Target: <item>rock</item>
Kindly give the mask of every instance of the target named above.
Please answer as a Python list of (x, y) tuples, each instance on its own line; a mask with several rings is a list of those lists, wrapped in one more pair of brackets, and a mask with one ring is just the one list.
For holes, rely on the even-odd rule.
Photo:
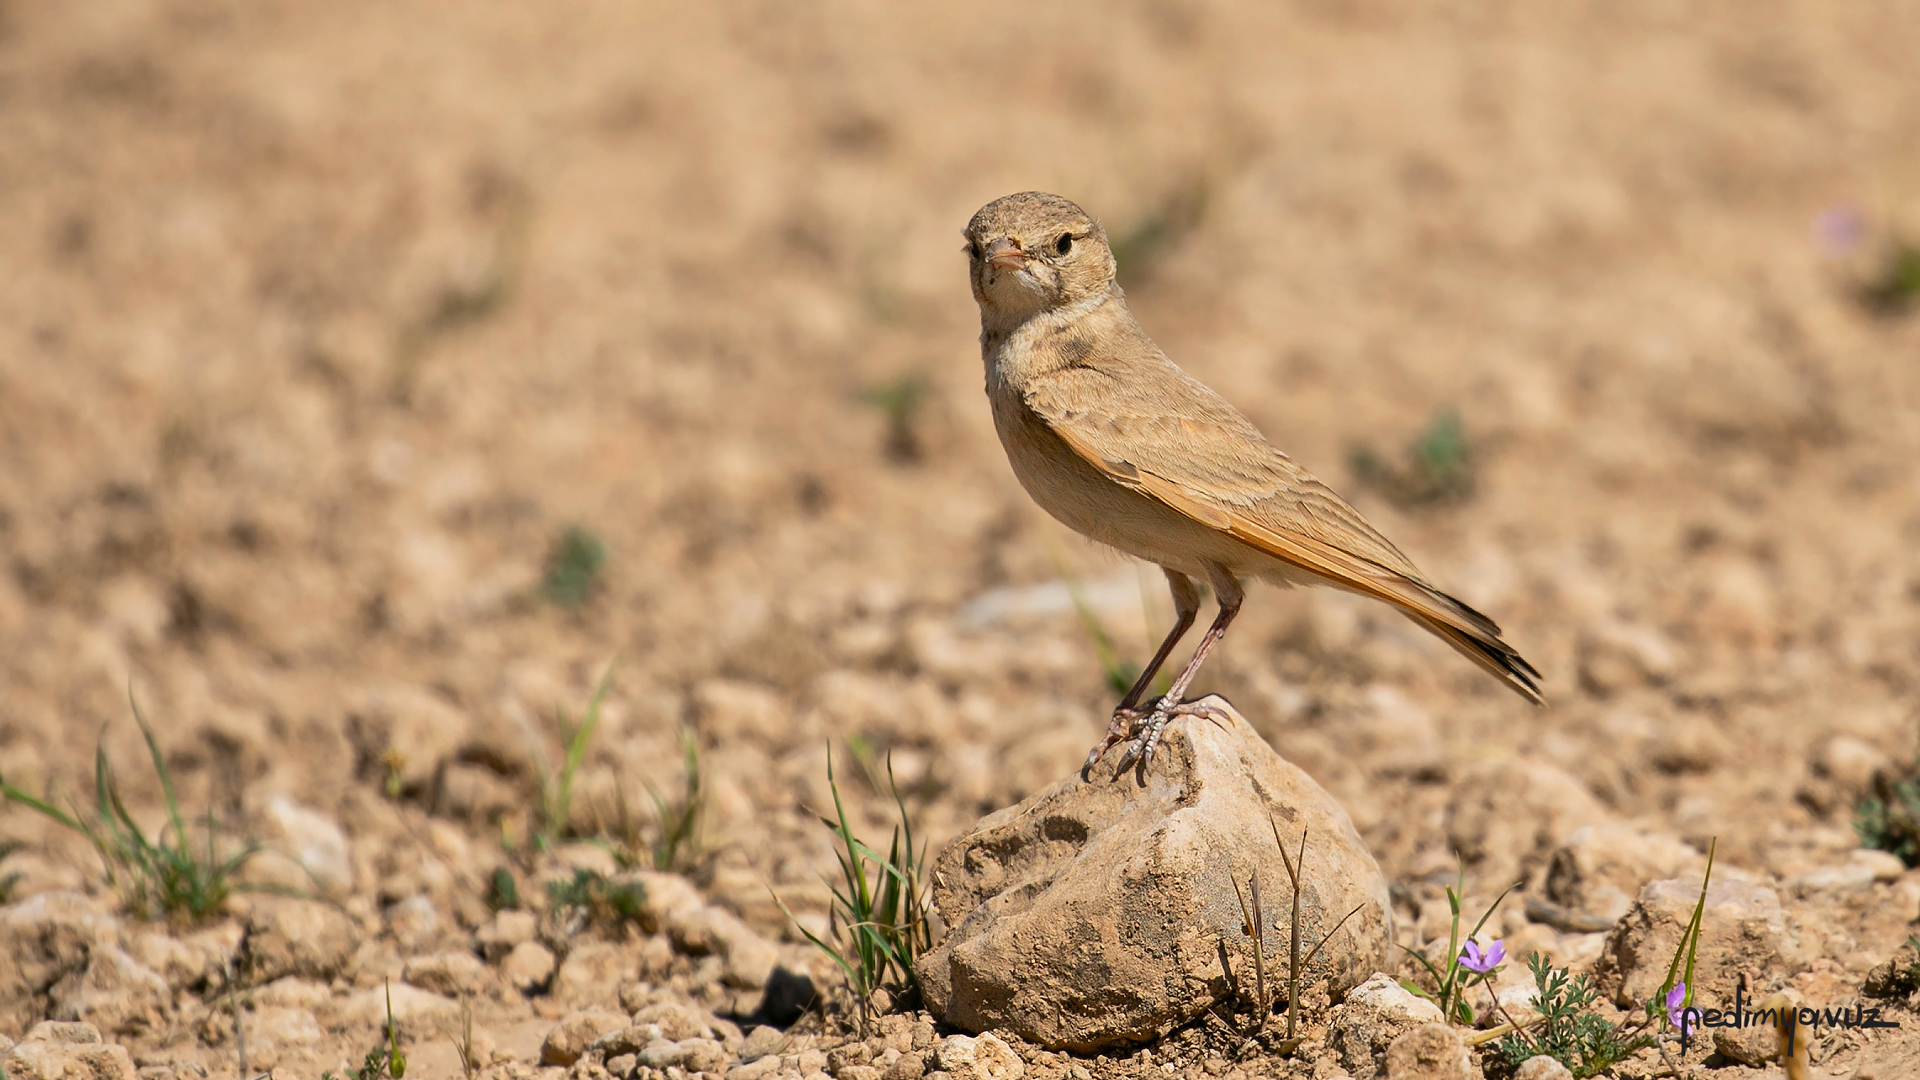
[(910, 1052), (901, 1055), (884, 1073), (883, 1080), (919, 1080), (925, 1073), (925, 1060), (923, 1054)]
[(543, 945), (534, 941), (523, 941), (513, 947), (501, 962), (501, 975), (509, 985), (524, 994), (529, 994), (546, 985), (554, 973), (556, 962), (553, 953)]
[(1855, 893), (1868, 890), (1876, 883), (1897, 881), (1907, 869), (1899, 857), (1889, 852), (1872, 849), (1857, 849), (1850, 852), (1843, 863), (1811, 868), (1787, 877), (1782, 884), (1792, 895), (1803, 898), (1822, 893), (1836, 894)]
[(1655, 628), (1609, 620), (1593, 627), (1582, 635), (1579, 648), (1579, 676), (1584, 687), (1602, 697), (1649, 683), (1663, 683), (1677, 671), (1679, 661), (1674, 646)]
[(777, 1056), (764, 1056), (752, 1061), (735, 1066), (726, 1073), (726, 1080), (761, 1080), (779, 1073), (782, 1067), (781, 1059)]
[(1624, 915), (1644, 885), (1653, 880), (1696, 873), (1704, 869), (1704, 856), (1676, 838), (1659, 834), (1648, 834), (1622, 823), (1603, 823), (1579, 828), (1552, 855), (1544, 888), (1549, 899), (1573, 912), (1613, 921)]
[(1458, 1034), (1445, 1023), (1425, 1023), (1404, 1032), (1392, 1041), (1385, 1055), (1386, 1075), (1389, 1080), (1467, 1080), (1473, 1071), (1467, 1050)]
[(1894, 763), (1891, 757), (1873, 745), (1851, 735), (1837, 735), (1820, 746), (1813, 756), (1812, 765), (1816, 773), (1839, 784), (1850, 793), (1856, 795), (1866, 790), (1876, 772), (1891, 769)]
[(935, 1052), (939, 1069), (948, 1073), (957, 1080), (1017, 1080), (1024, 1075), (1024, 1064), (1006, 1043), (992, 1034), (982, 1034), (971, 1038), (963, 1035), (954, 1035), (941, 1040)]
[(537, 917), (529, 911), (504, 910), (496, 913), (491, 921), (476, 931), (474, 937), (477, 950), (491, 963), (498, 963), (518, 945), (534, 940), (538, 926)]
[(1521, 1063), (1514, 1075), (1514, 1080), (1573, 1080), (1573, 1075), (1568, 1067), (1555, 1058), (1543, 1054), (1534, 1056)]
[(676, 1000), (649, 1005), (633, 1014), (633, 1024), (638, 1025), (655, 1025), (663, 1038), (676, 1041), (708, 1036), (713, 1031), (705, 1018)]
[(442, 920), (431, 899), (423, 894), (413, 894), (388, 907), (384, 913), (389, 935), (402, 950), (413, 952), (432, 946), (440, 934)]
[[(1751, 882), (1714, 880), (1708, 891), (1695, 967), (1695, 985), (1710, 988), (1734, 987), (1739, 976), (1746, 975), (1749, 985), (1764, 985), (1796, 949), (1787, 936), (1786, 921), (1776, 892)], [(1659, 990), (1699, 896), (1698, 880), (1668, 879), (1649, 883), (1608, 939), (1594, 970), (1595, 985), (1622, 1008), (1640, 1007)]]
[(275, 796), (266, 803), (266, 818), (280, 830), (280, 845), (305, 871), (311, 886), (324, 896), (338, 900), (351, 892), (354, 884), (353, 866), (347, 839), (339, 825), (319, 812), (300, 805), (283, 796)]
[(488, 972), (484, 963), (472, 953), (461, 951), (410, 958), (405, 965), (402, 978), (409, 984), (449, 997), (458, 997), (477, 991)]
[(396, 773), (403, 788), (416, 791), (425, 788), (442, 762), (451, 757), (468, 737), (471, 725), (468, 716), (428, 689), (402, 684), (374, 687), (359, 694), (345, 726), (360, 761), (378, 763)]
[(1761, 1068), (1777, 1059), (1779, 1055), (1778, 1037), (1774, 1026), (1769, 1024), (1714, 1029), (1712, 1041), (1715, 1052), (1732, 1061), (1751, 1068)]
[(872, 1059), (872, 1050), (864, 1042), (850, 1042), (833, 1048), (828, 1051), (827, 1070), (837, 1076), (849, 1066), (867, 1065)]
[(461, 1005), (451, 999), (404, 983), (395, 983), (390, 985), (370, 987), (340, 1001), (334, 1011), (333, 1020), (337, 1026), (357, 1026), (384, 1030), (390, 1007), (393, 1020), (402, 1035), (411, 1039), (439, 1038), (440, 1028), (459, 1023), (462, 1013)]
[(615, 1077), (627, 1077), (632, 1073), (638, 1062), (637, 1055), (631, 1054), (623, 1054), (605, 1059), (604, 1066), (606, 1071)]
[(1413, 995), (1387, 974), (1377, 973), (1349, 992), (1342, 1003), (1333, 1009), (1328, 1024), (1327, 1046), (1335, 1053), (1342, 1067), (1356, 1080), (1371, 1080), (1385, 1069), (1386, 1054), (1396, 1038), (1419, 1025), (1439, 1023), (1443, 1018), (1435, 1002)]
[(571, 1065), (578, 1060), (588, 1047), (604, 1036), (628, 1027), (628, 1017), (620, 1012), (603, 1008), (590, 1008), (569, 1014), (551, 1029), (543, 1041), (540, 1060), (545, 1065)]
[(324, 1040), (325, 1034), (312, 1011), (302, 1008), (268, 1006), (255, 1009), (248, 1017), (246, 1028), (250, 1053), (263, 1051), (271, 1053), (288, 1051), (318, 1045)]
[(172, 1005), (172, 993), (165, 979), (118, 948), (95, 944), (84, 969), (70, 974), (52, 987), (53, 1016), (56, 1020), (87, 1021), (110, 1033), (145, 1033), (161, 1026)]
[(1386, 962), (1392, 920), (1386, 883), (1343, 809), (1306, 775), (1274, 753), (1245, 720), (1215, 696), (1224, 719), (1180, 718), (1171, 724), (1144, 786), (1097, 772), (1090, 782), (1071, 776), (1014, 807), (990, 815), (942, 852), (933, 875), (936, 905), (952, 931), (915, 966), (929, 1010), (948, 1023), (974, 1032), (1003, 1027), (1045, 1047), (1091, 1050), (1114, 1042), (1152, 1040), (1234, 994), (1253, 968), (1234, 885), (1257, 872), (1267, 898), (1268, 950), (1284, 950), (1290, 891), (1270, 821), (1294, 844), (1305, 829), (1308, 839), (1303, 879), (1303, 931), (1315, 941), (1351, 910), (1359, 909), (1303, 975), (1309, 983), (1327, 982), (1336, 998)]
[(352, 919), (325, 903), (295, 899), (262, 899), (250, 911), (243, 951), (254, 982), (264, 982), (290, 975), (327, 981), (343, 970), (362, 936)]
[(788, 1036), (781, 1030), (769, 1026), (761, 1025), (753, 1028), (746, 1036), (740, 1054), (742, 1060), (750, 1062), (769, 1055), (777, 1055), (783, 1053), (790, 1043)]
[(1451, 845), (1472, 868), (1480, 881), (1504, 884), (1529, 879), (1545, 866), (1553, 851), (1579, 828), (1608, 821), (1610, 816), (1578, 778), (1550, 764), (1525, 758), (1481, 762), (1469, 768), (1454, 786), (1444, 822)]
[(677, 1066), (689, 1073), (717, 1072), (732, 1058), (720, 1043), (704, 1038), (689, 1038), (680, 1041), (660, 1040), (650, 1044), (637, 1056), (641, 1065), (663, 1070)]
[(614, 944), (598, 941), (585, 941), (574, 946), (553, 976), (550, 991), (552, 998), (564, 1003), (611, 1002), (617, 1000), (617, 993), (622, 980), (638, 966)]
[(35, 1025), (22, 1040), (0, 1055), (0, 1064), (9, 1080), (135, 1080), (137, 1074), (130, 1056), (123, 1046), (103, 1042), (97, 1029), (86, 1023), (41, 1022)]
[(43, 997), (56, 982), (85, 967), (92, 947), (97, 943), (112, 946), (119, 937), (119, 921), (86, 896), (71, 892), (46, 892), (0, 909), (0, 981), (0, 1030), (19, 1031), (45, 1016), (47, 1005)]

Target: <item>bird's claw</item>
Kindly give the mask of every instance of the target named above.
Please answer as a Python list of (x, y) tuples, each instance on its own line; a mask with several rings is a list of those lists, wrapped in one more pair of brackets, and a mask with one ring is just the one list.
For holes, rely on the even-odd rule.
[(1090, 750), (1082, 771), (1083, 779), (1109, 749), (1121, 742), (1128, 744), (1115, 768), (1115, 777), (1136, 763), (1142, 777), (1149, 766), (1168, 723), (1176, 716), (1204, 716), (1218, 723), (1226, 723), (1226, 711), (1205, 701), (1191, 702), (1173, 702), (1161, 697), (1148, 708), (1117, 708), (1104, 740)]

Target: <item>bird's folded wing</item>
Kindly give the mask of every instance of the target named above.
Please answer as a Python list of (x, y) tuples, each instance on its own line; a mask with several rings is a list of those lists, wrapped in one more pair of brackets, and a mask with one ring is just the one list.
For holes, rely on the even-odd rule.
[(1269, 555), (1346, 587), (1392, 603), (1529, 699), (1539, 701), (1538, 674), (1503, 640), (1494, 621), (1427, 583), (1415, 566), (1343, 499), (1267, 442), (1247, 419), (1203, 385), (1166, 364), (1175, 384), (1157, 378), (1150, 397), (1126, 380), (1089, 368), (1062, 371), (1027, 388), (1028, 407), (1074, 452), (1112, 479)]

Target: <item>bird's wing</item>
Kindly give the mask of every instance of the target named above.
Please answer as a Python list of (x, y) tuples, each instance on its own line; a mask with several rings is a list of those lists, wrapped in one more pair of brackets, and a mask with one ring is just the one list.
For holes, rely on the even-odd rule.
[(1502, 639), (1494, 621), (1425, 582), (1416, 567), (1342, 498), (1271, 445), (1248, 420), (1223, 399), (1160, 357), (1153, 357), (1148, 371), (1085, 366), (1068, 367), (1033, 380), (1024, 389), (1025, 404), (1073, 451), (1111, 479), (1269, 555), (1340, 585), (1391, 603), (1532, 702), (1542, 702), (1538, 672)]

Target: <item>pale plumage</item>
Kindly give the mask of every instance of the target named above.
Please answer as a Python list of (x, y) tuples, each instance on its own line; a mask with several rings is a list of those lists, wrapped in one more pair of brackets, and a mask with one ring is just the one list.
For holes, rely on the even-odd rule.
[[(1114, 275), (1115, 263), (1102, 228), (1074, 204), (1057, 196), (1027, 192), (991, 202), (976, 214), (966, 229), (974, 293), (982, 314), (982, 348), (995, 424), (1017, 477), (1041, 508), (1084, 535), (1161, 566), (1167, 573), (1178, 616), (1175, 628), (1119, 707), (1109, 737), (1088, 756), (1090, 766), (1108, 746), (1132, 736), (1128, 757), (1146, 765), (1168, 718), (1189, 709), (1178, 698), (1239, 608), (1242, 579), (1253, 576), (1281, 585), (1331, 585), (1388, 601), (1532, 702), (1541, 702), (1537, 671), (1504, 642), (1494, 622), (1426, 582), (1413, 563), (1342, 499), (1273, 446), (1230, 404), (1169, 361), (1131, 316)], [(1135, 709), (1157, 669), (1191, 625), (1198, 603), (1193, 578), (1209, 580), (1222, 604), (1220, 614), (1169, 694), (1149, 710)]]

